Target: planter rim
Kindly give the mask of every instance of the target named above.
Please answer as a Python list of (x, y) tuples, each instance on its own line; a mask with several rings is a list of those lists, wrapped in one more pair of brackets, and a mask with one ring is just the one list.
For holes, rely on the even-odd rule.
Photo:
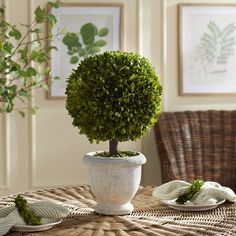
[(94, 156), (94, 154), (99, 153), (101, 153), (105, 151), (104, 150), (100, 151), (95, 151), (84, 154), (95, 158), (99, 158), (102, 159), (100, 158), (109, 159), (119, 159), (132, 158), (132, 157), (136, 158), (141, 155), (144, 155), (140, 152), (136, 151), (132, 151), (132, 152), (137, 153), (138, 153), (138, 154), (134, 156), (120, 157), (106, 157), (98, 156)]
[(94, 154), (100, 152), (104, 152), (102, 151), (99, 151), (95, 152), (90, 152), (85, 154), (84, 158), (84, 162), (90, 163), (93, 162), (101, 162), (105, 163), (116, 164), (121, 163), (119, 164), (126, 163), (130, 163), (139, 165), (142, 164), (146, 163), (146, 159), (144, 155), (140, 152), (136, 152), (138, 153), (138, 155), (125, 157), (108, 157), (94, 156)]

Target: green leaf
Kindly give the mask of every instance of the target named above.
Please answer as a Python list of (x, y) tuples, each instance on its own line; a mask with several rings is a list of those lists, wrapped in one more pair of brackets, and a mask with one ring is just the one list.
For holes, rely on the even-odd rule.
[(3, 47), (4, 41), (0, 39), (0, 51), (3, 51)]
[(44, 89), (45, 91), (49, 91), (48, 85), (44, 82), (41, 82), (40, 85), (40, 87)]
[(72, 56), (74, 57), (71, 57), (70, 62), (72, 64), (76, 64), (79, 60), (80, 59), (76, 56)]
[(22, 89), (18, 92), (20, 96), (27, 97), (27, 98), (32, 96), (29, 91), (27, 91), (23, 89)]
[(94, 46), (102, 47), (106, 45), (108, 43), (106, 41), (101, 39), (101, 40), (96, 41), (94, 44)]
[(20, 54), (20, 58), (23, 62), (28, 63), (28, 46), (24, 47), (26, 48), (20, 49), (19, 49), (18, 53)]
[(58, 48), (55, 46), (48, 46), (44, 48), (46, 49), (45, 50), (48, 52), (52, 50), (54, 50), (58, 51)]
[(52, 79), (56, 80), (60, 80), (62, 79), (58, 76), (56, 76)]
[[(1, 85), (5, 85), (6, 81), (5, 77), (4, 79), (2, 78), (0, 78), (0, 85)], [(0, 96), (1, 94), (1, 90), (2, 90), (1, 86), (0, 87)]]
[(86, 52), (86, 50), (81, 48), (79, 51), (79, 56), (81, 57), (85, 56)]
[(51, 14), (50, 13), (47, 17), (47, 19), (50, 23), (55, 24), (57, 23), (57, 20), (55, 16)]
[(60, 1), (55, 1), (57, 2), (48, 2), (49, 6), (50, 6), (56, 9), (60, 7), (61, 3)]
[(35, 19), (37, 23), (41, 23), (45, 20), (46, 14), (44, 10), (45, 9), (43, 9), (39, 6), (38, 6), (35, 11), (34, 14), (35, 12)]
[(31, 110), (31, 114), (34, 115), (37, 113), (38, 107), (32, 107)]
[(46, 67), (44, 73), (46, 76), (50, 76), (51, 70), (49, 67)]
[(0, 72), (2, 72), (7, 68), (7, 64), (4, 58), (0, 58)]
[(126, 134), (126, 129), (124, 128), (122, 128), (121, 131), (122, 134)]
[(79, 38), (77, 34), (69, 32), (68, 31), (64, 37), (63, 36), (62, 42), (67, 46), (68, 46), (69, 49), (72, 49), (74, 47), (81, 47), (81, 43), (79, 42)]
[(14, 105), (12, 101), (12, 99), (8, 101), (6, 109), (6, 112), (9, 113), (13, 111)]
[(21, 37), (22, 36), (20, 31), (14, 27), (11, 28), (13, 29), (9, 32), (9, 36), (13, 37), (17, 40), (19, 40)]
[(25, 118), (25, 112), (21, 111), (18, 111), (18, 112), (22, 118)]
[(104, 37), (109, 33), (109, 29), (107, 28), (101, 28), (98, 32), (98, 36), (100, 37)]
[(19, 72), (21, 68), (22, 67), (18, 64), (14, 62), (12, 62), (11, 66), (10, 64), (9, 72)]
[(42, 51), (37, 51), (33, 50), (31, 55), (32, 59), (33, 60), (40, 63), (45, 62), (47, 61), (49, 56), (46, 52)]
[[(1, 96), (5, 94), (6, 88), (2, 86), (0, 86), (0, 94)], [(2, 83), (1, 82), (1, 84), (2, 84)]]
[(28, 77), (32, 77), (37, 75), (37, 71), (32, 67), (28, 67), (27, 70), (27, 75)]
[(17, 85), (12, 85), (7, 87), (7, 92), (10, 98), (14, 98), (16, 95)]
[(75, 52), (72, 48), (71, 50), (68, 50), (67, 54), (71, 56), (71, 55), (75, 54)]
[(91, 47), (88, 51), (89, 54), (93, 55), (99, 52), (100, 52), (101, 49), (99, 47), (95, 46)]
[(80, 33), (82, 37), (83, 41), (83, 43), (87, 45), (88, 44), (92, 43), (94, 41), (95, 37), (97, 34), (97, 28), (94, 24), (90, 23), (87, 23), (83, 25), (80, 30)]
[(3, 50), (7, 53), (11, 54), (12, 53), (12, 49), (14, 48), (13, 44), (9, 42), (5, 42), (3, 45)]
[(23, 49), (19, 49), (18, 53), (20, 54), (22, 60), (22, 58), (27, 58), (28, 51), (28, 47), (27, 46)]

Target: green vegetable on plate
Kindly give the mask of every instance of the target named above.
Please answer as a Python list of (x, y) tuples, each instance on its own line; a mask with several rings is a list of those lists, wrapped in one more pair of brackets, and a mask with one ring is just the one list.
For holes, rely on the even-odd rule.
[(31, 210), (29, 205), (22, 195), (18, 195), (15, 199), (14, 201), (20, 215), (23, 219), (26, 224), (29, 225), (41, 225), (41, 221), (40, 217), (39, 217)]
[(191, 185), (187, 190), (186, 192), (182, 194), (176, 199), (176, 203), (181, 204), (183, 204), (192, 199), (193, 197), (200, 189), (204, 184), (204, 181), (202, 180), (194, 180)]

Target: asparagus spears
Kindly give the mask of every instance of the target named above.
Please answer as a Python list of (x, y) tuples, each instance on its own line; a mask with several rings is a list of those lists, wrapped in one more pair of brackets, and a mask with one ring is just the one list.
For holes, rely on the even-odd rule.
[(18, 195), (15, 199), (14, 201), (20, 215), (23, 219), (26, 224), (29, 225), (41, 225), (41, 220), (30, 208), (27, 202), (23, 197), (22, 195)]
[(176, 200), (177, 203), (179, 204), (183, 204), (188, 201), (192, 199), (193, 196), (199, 191), (202, 186), (203, 186), (204, 182), (203, 180), (194, 180), (191, 185), (186, 192), (179, 196)]

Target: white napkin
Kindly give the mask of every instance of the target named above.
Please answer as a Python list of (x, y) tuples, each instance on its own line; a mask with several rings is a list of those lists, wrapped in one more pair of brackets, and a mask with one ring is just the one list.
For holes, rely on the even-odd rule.
[[(223, 200), (227, 200), (231, 202), (236, 202), (236, 196), (233, 190), (229, 189), (231, 188), (221, 186), (219, 183), (210, 181), (206, 181), (204, 184), (191, 200), (190, 204), (198, 205), (215, 203), (220, 201)], [(153, 192), (153, 196), (161, 200), (173, 200), (177, 198), (182, 194), (189, 188), (191, 184), (187, 182), (180, 180), (173, 180), (155, 188)]]
[[(69, 214), (69, 210), (66, 208), (60, 205), (56, 204), (52, 202), (36, 202), (38, 203), (33, 203), (29, 204), (31, 209), (33, 210), (36, 215), (42, 218), (57, 219), (67, 216)], [(4, 235), (5, 234), (15, 225), (25, 225), (25, 223), (21, 217), (18, 213), (18, 211), (15, 206), (11, 206), (13, 207), (8, 207), (0, 208), (0, 236)]]

